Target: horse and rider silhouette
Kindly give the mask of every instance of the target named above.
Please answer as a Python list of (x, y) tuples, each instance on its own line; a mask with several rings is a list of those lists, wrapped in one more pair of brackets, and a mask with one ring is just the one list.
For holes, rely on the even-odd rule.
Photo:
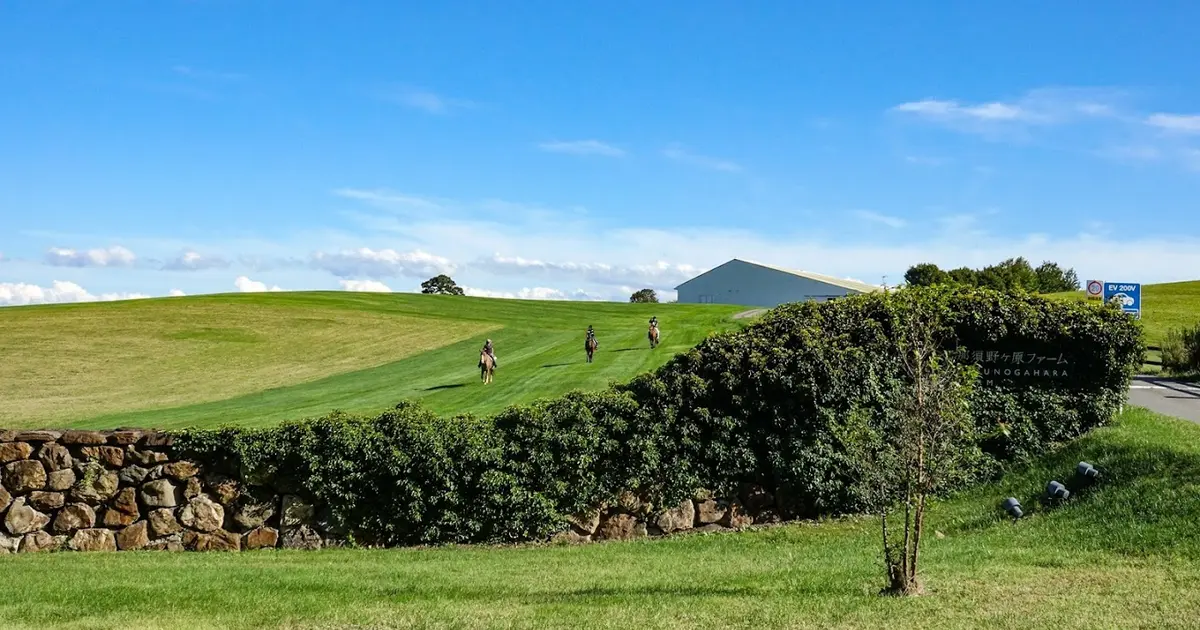
[[(497, 364), (492, 340), (488, 338), (480, 352), (479, 367), (481, 371), (481, 380), (485, 385), (492, 382), (495, 369)], [(585, 336), (585, 344), (586, 362), (591, 364), (594, 360), (594, 356), (599, 344), (593, 326), (589, 324)], [(657, 317), (652, 317), (649, 321), (647, 336), (651, 350), (659, 346), (659, 331)]]

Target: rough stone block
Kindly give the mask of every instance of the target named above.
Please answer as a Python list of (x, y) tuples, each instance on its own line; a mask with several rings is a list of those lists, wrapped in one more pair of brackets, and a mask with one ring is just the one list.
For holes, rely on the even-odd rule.
[(249, 531), (263, 526), (276, 514), (276, 508), (274, 502), (258, 501), (244, 495), (235, 506), (233, 516), (234, 523), (243, 531)]
[(173, 445), (173, 438), (169, 434), (161, 432), (147, 432), (143, 438), (142, 445), (150, 447), (165, 447)]
[(322, 539), (318, 533), (311, 527), (306, 525), (301, 525), (285, 529), (282, 536), (282, 545), (284, 548), (293, 549), (316, 550), (321, 548), (323, 543)]
[(75, 472), (72, 468), (68, 468), (61, 470), (57, 470), (48, 474), (47, 485), (49, 490), (61, 492), (69, 490), (77, 481), (77, 477)]
[(203, 532), (213, 532), (221, 528), (224, 522), (224, 508), (219, 504), (213, 501), (206, 495), (201, 495), (190, 501), (181, 511), (179, 518), (180, 523), (188, 528)]
[(12, 495), (2, 486), (0, 486), (0, 515), (4, 512), (12, 502)]
[(243, 544), (243, 549), (252, 550), (277, 547), (279, 539), (279, 534), (277, 530), (267, 527), (260, 527), (251, 531), (244, 535)]
[(236, 534), (222, 530), (218, 530), (211, 533), (202, 533), (191, 531), (183, 532), (183, 543), (186, 548), (193, 551), (239, 551), (241, 547), (241, 537)]
[(753, 524), (753, 519), (747, 512), (745, 507), (738, 501), (733, 501), (728, 507), (724, 516), (718, 523), (726, 528), (741, 529)]
[(95, 446), (104, 445), (107, 441), (107, 436), (101, 432), (72, 430), (62, 434), (58, 441), (64, 444), (88, 446)]
[(163, 465), (163, 473), (168, 476), (178, 481), (182, 481), (195, 476), (199, 473), (199, 466), (193, 462), (187, 461), (170, 462)]
[(579, 544), (591, 542), (591, 536), (580, 533), (573, 527), (565, 531), (556, 533), (551, 539), (551, 543), (568, 544)]
[(52, 531), (58, 534), (71, 534), (80, 529), (88, 529), (94, 527), (96, 522), (96, 514), (92, 507), (83, 503), (73, 503), (67, 505), (60, 510), (53, 521)]
[(175, 486), (169, 481), (164, 479), (144, 483), (141, 488), (140, 497), (143, 504), (149, 507), (176, 507), (178, 503)]
[(190, 500), (195, 498), (201, 495), (203, 489), (200, 480), (196, 477), (190, 477), (185, 481), (183, 493), (185, 499)]
[(80, 449), (80, 453), (83, 458), (90, 461), (97, 461), (111, 468), (120, 468), (124, 463), (124, 459), (125, 451), (119, 447), (113, 446), (86, 446)]
[(19, 432), (15, 437), (15, 441), (43, 443), (56, 441), (62, 436), (61, 432), (42, 430), (29, 431)]
[(599, 540), (630, 540), (646, 536), (645, 524), (638, 521), (634, 516), (623, 513), (615, 513), (603, 518), (596, 533), (593, 538)]
[(0, 530), (0, 555), (14, 554), (18, 552), (22, 538), (18, 537), (10, 537)]
[(139, 514), (129, 514), (110, 507), (102, 510), (100, 521), (104, 527), (113, 528), (123, 528), (129, 526), (138, 520)]
[(231, 505), (241, 494), (240, 484), (235, 480), (223, 475), (211, 474), (205, 476), (205, 483), (208, 488), (209, 494), (213, 496), (217, 502), (225, 506)]
[(0, 429), (0, 443), (16, 441), (16, 438), (18, 434), (17, 431), (12, 430)]
[(9, 533), (15, 535), (24, 535), (42, 529), (50, 523), (50, 517), (26, 504), (26, 497), (19, 497), (13, 501), (6, 514), (5, 525)]
[(2, 476), (3, 484), (9, 491), (15, 495), (23, 494), (45, 488), (47, 480), (45, 468), (41, 463), (35, 460), (22, 460), (9, 463), (4, 466)]
[(101, 466), (95, 463), (90, 463), (84, 466), (77, 482), (71, 491), (71, 496), (75, 501), (87, 503), (91, 505), (98, 505), (110, 499), (116, 495), (120, 487), (117, 472), (104, 470)]
[(20, 545), (19, 549), (20, 553), (34, 553), (55, 551), (61, 548), (62, 543), (59, 539), (44, 531), (38, 531), (27, 534), (20, 539)]
[(0, 464), (28, 459), (33, 452), (33, 448), (29, 443), (23, 442), (9, 442), (5, 443), (0, 443)]
[(162, 538), (181, 532), (181, 527), (175, 517), (173, 509), (167, 508), (161, 508), (153, 511), (149, 514), (148, 518), (151, 534), (156, 538)]
[(314, 507), (301, 499), (293, 495), (287, 495), (283, 497), (282, 503), (283, 509), (281, 517), (281, 525), (285, 528), (312, 524), (315, 513)]
[(726, 507), (712, 499), (707, 499), (696, 502), (696, 525), (698, 526), (720, 522), (725, 517)]
[(132, 464), (124, 468), (118, 473), (119, 481), (122, 486), (138, 486), (146, 481), (150, 471), (147, 469), (136, 464)]
[(29, 495), (28, 500), (29, 504), (35, 508), (44, 512), (48, 512), (62, 508), (65, 503), (65, 498), (62, 493), (56, 492), (34, 491)]
[(743, 484), (740, 489), (739, 496), (742, 504), (749, 513), (756, 513), (775, 504), (775, 500), (773, 495), (765, 490), (762, 486), (755, 484)]
[(44, 443), (38, 454), (38, 458), (45, 466), (47, 470), (53, 472), (72, 468), (74, 461), (70, 451), (65, 447), (56, 443)]
[(667, 510), (658, 516), (654, 523), (657, 528), (666, 533), (690, 529), (694, 526), (695, 512), (695, 507), (691, 499), (686, 499), (675, 507)]
[(70, 549), (83, 552), (113, 552), (117, 551), (115, 534), (109, 529), (81, 529), (74, 534), (69, 543)]
[(150, 541), (148, 533), (148, 523), (145, 521), (139, 521), (119, 531), (115, 536), (117, 548), (122, 551), (138, 550), (144, 548), (149, 545)]
[(119, 430), (112, 433), (108, 436), (108, 444), (123, 446), (136, 444), (144, 437), (144, 432), (137, 430)]

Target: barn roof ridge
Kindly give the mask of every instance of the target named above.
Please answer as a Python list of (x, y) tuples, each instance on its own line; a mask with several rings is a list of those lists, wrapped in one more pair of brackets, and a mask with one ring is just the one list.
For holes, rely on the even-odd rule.
[(718, 267), (726, 265), (732, 262), (738, 262), (764, 268), (815, 281), (824, 283), (859, 292), (873, 292), (882, 290), (882, 287), (854, 280), (805, 271), (797, 270), (740, 258), (733, 258), (725, 263), (712, 268), (682, 283), (674, 288), (677, 290), (682, 286), (693, 280), (710, 272)]

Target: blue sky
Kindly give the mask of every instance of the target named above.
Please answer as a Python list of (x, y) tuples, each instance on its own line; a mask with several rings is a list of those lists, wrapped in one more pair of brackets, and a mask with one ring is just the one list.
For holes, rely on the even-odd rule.
[(1018, 255), (1074, 266), (1082, 278), (1150, 282), (1200, 278), (1200, 85), (1194, 81), (1200, 4), (1092, 2), (1084, 10), (1064, 3), (857, 2), (815, 8), (799, 2), (606, 2), (602, 8), (563, 2), (437, 2), (193, 0), (12, 0), (0, 11), (0, 304), (265, 289), (416, 289), (424, 278), (445, 271), (477, 295), (623, 300), (637, 287), (669, 289), (699, 271), (738, 257), (879, 283), (896, 282), (914, 262), (980, 266)]

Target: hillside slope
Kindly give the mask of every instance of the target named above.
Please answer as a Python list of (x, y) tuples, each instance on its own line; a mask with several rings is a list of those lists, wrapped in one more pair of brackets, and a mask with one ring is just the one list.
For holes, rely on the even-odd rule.
[[(746, 324), (731, 317), (743, 308), (717, 305), (639, 304), (524, 301), (441, 296), (328, 292), (217, 295), (0, 309), (0, 383), (0, 426), (112, 427), (124, 425), (166, 428), (230, 423), (260, 425), (326, 413), (335, 408), (350, 411), (378, 410), (404, 399), (418, 399), (440, 413), (485, 412), (578, 388), (597, 388), (659, 366), (674, 354), (694, 345), (709, 333)], [(495, 383), (485, 387), (478, 382), (477, 353), (486, 337), (493, 338), (499, 362)], [(601, 344), (595, 364), (584, 363), (583, 334), (589, 324), (595, 326)], [(663, 345), (651, 352), (645, 342), (646, 322), (652, 314), (660, 318)]]

